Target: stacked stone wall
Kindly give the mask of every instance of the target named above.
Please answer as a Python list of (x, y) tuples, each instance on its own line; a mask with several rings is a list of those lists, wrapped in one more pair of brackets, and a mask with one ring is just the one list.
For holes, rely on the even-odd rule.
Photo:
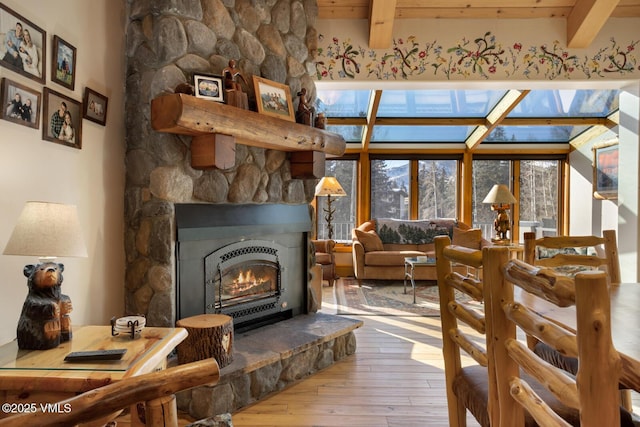
[(175, 323), (175, 242), (174, 203), (276, 203), (303, 204), (312, 200), (316, 181), (292, 179), (287, 152), (237, 145), (235, 165), (228, 169), (195, 170), (190, 164), (190, 137), (153, 132), (150, 121), (150, 103), (153, 98), (173, 91), (179, 84), (191, 84), (193, 73), (220, 74), (233, 58), (248, 84), (245, 88), (250, 100), (255, 99), (251, 76), (257, 75), (289, 86), (293, 95), (305, 87), (310, 100), (315, 99), (315, 85), (311, 76), (315, 71), (317, 2), (310, 0), (128, 0), (126, 101), (127, 134), (125, 210), (126, 259), (125, 306), (127, 313), (145, 314), (149, 325), (169, 326)]

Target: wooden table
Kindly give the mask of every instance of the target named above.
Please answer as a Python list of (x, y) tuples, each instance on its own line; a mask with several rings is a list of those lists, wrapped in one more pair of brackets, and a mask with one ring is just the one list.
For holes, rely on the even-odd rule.
[[(623, 368), (621, 382), (627, 387), (640, 392), (640, 337), (638, 333), (640, 329), (640, 283), (622, 283), (618, 285), (610, 286), (611, 316), (613, 344), (621, 356)], [(527, 293), (516, 287), (515, 294), (516, 299), (521, 301), (542, 315), (553, 319), (575, 330), (576, 324), (575, 306), (564, 308), (557, 307), (553, 304)]]
[[(0, 399), (4, 403), (54, 403), (64, 399), (127, 377), (141, 375), (165, 367), (167, 357), (179, 343), (187, 337), (187, 331), (182, 328), (167, 328), (145, 327), (138, 338), (132, 340), (129, 335), (111, 336), (111, 326), (76, 326), (73, 330), (73, 339), (51, 350), (20, 350), (15, 340), (0, 347)], [(69, 352), (95, 350), (118, 349), (128, 349), (121, 360), (94, 362), (70, 363), (63, 360)], [(11, 414), (0, 413), (0, 418)]]

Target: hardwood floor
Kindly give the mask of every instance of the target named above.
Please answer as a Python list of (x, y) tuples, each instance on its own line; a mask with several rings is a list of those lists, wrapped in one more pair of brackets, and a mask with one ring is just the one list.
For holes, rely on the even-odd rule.
[[(440, 318), (377, 316), (354, 316), (364, 321), (364, 326), (356, 330), (357, 340), (357, 350), (355, 354), (292, 386), (233, 414), (232, 419), (234, 427), (318, 427), (322, 426), (357, 427), (403, 427), (448, 426), (447, 405), (444, 384), (444, 370), (441, 349)], [(332, 288), (324, 286), (322, 312), (335, 313), (336, 305)], [(634, 392), (633, 399), (637, 414), (640, 407), (640, 396)], [(474, 418), (469, 414), (467, 419), (469, 427), (479, 426)], [(125, 416), (118, 421), (118, 427), (129, 425)], [(184, 416), (180, 421), (180, 425), (187, 425), (191, 420)], [(466, 363), (474, 363), (469, 358)]]
[[(363, 327), (355, 331), (357, 338), (357, 350), (355, 354), (281, 392), (233, 414), (234, 427), (264, 426), (349, 426), (353, 427), (448, 426), (447, 404), (444, 388), (444, 370), (441, 351), (440, 324), (439, 318), (375, 316), (359, 316), (365, 322)], [(335, 300), (332, 288), (324, 287), (322, 312), (335, 313)], [(478, 425), (473, 417), (469, 416), (469, 427)]]
[[(439, 318), (375, 316), (354, 316), (364, 321), (364, 326), (355, 331), (357, 338), (357, 349), (355, 354), (281, 392), (233, 414), (232, 418), (234, 427), (317, 427), (323, 426), (376, 427), (444, 427), (449, 425), (444, 380), (444, 369), (441, 350), (441, 331)], [(332, 288), (324, 286), (322, 312), (335, 313), (336, 307)], [(640, 406), (640, 396), (634, 392), (633, 401), (636, 414)], [(467, 415), (467, 426), (472, 427), (479, 425), (472, 415)], [(470, 358), (466, 363), (474, 363)]]

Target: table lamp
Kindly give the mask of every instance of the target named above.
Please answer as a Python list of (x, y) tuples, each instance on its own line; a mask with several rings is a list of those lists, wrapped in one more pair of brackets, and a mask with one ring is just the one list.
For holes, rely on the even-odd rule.
[(332, 205), (332, 197), (337, 197), (346, 196), (346, 193), (335, 177), (323, 177), (316, 186), (315, 191), (315, 196), (327, 196), (327, 201), (326, 206), (324, 209), (328, 232), (328, 239), (332, 239), (333, 235), (333, 227), (331, 223), (335, 209)]
[(511, 193), (508, 187), (502, 184), (495, 184), (492, 188), (483, 201), (483, 203), (491, 204), (491, 209), (498, 212), (494, 223), (494, 228), (496, 232), (496, 238), (491, 239), (493, 243), (506, 245), (510, 243), (510, 238), (506, 236), (510, 228), (510, 220), (506, 211), (510, 209), (510, 205), (517, 203), (516, 199)]
[(61, 293), (64, 265), (56, 262), (56, 257), (87, 257), (87, 252), (82, 236), (76, 206), (56, 203), (30, 201), (26, 203), (3, 253), (9, 255), (37, 256), (39, 260), (39, 264), (25, 266), (23, 272), (27, 279), (28, 291), (17, 327), (18, 348), (33, 350), (43, 350), (57, 347), (60, 343), (71, 339), (71, 324), (69, 314), (72, 308), (70, 297)]

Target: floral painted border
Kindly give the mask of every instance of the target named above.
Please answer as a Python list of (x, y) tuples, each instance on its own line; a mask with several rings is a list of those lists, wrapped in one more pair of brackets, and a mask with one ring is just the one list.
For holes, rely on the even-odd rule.
[(550, 44), (526, 47), (517, 41), (505, 48), (490, 31), (472, 40), (465, 38), (455, 45), (444, 47), (436, 41), (420, 42), (416, 36), (394, 39), (392, 50), (381, 51), (353, 45), (349, 38), (341, 41), (336, 36), (323, 48), (325, 36), (321, 34), (316, 64), (316, 76), (318, 80), (358, 79), (405, 80), (432, 75), (450, 80), (479, 78), (488, 79), (495, 77), (525, 77), (529, 79), (585, 79), (629, 76), (640, 70), (640, 63), (635, 51), (640, 39), (621, 44), (612, 37), (608, 46), (599, 49), (590, 55), (579, 56), (562, 47), (557, 40)]

